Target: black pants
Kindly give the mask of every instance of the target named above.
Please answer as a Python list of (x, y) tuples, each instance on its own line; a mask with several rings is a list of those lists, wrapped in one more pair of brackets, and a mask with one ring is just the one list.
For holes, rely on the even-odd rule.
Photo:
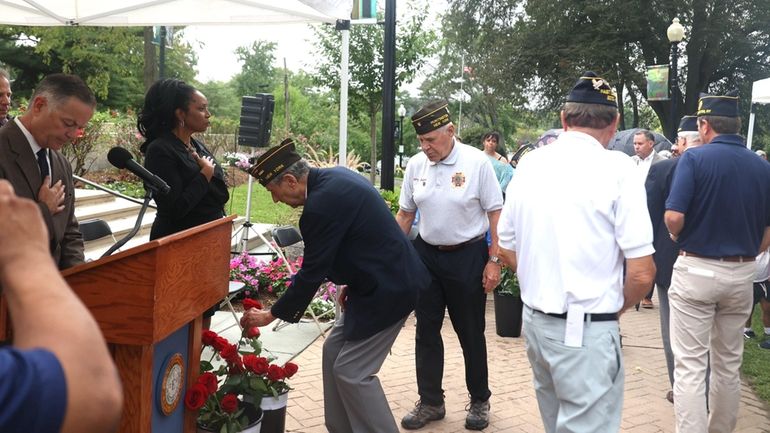
[(452, 252), (441, 251), (427, 244), (419, 236), (415, 241), (415, 246), (431, 275), (430, 287), (421, 291), (416, 310), (417, 325), (416, 334), (416, 367), (418, 392), (423, 403), (431, 405), (441, 405), (444, 399), (442, 384), (444, 361), (444, 349), (441, 334), (445, 311), (448, 310), (451, 322), (462, 348), (465, 365), (466, 385), (472, 401), (487, 401), (491, 395), (488, 386), (488, 375), (486, 341), (484, 336), (486, 295), (482, 285), (482, 274), (488, 259), (488, 249), (484, 239)]

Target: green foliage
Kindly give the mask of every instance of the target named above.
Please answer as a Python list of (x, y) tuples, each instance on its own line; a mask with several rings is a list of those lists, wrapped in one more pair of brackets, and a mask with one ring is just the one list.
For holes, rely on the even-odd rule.
[[(767, 403), (770, 402), (770, 371), (767, 367), (770, 362), (770, 350), (760, 348), (758, 345), (762, 337), (747, 340), (745, 345), (743, 357), (743, 362), (741, 366), (742, 375), (761, 399)], [(761, 319), (762, 315), (761, 307), (757, 306), (752, 317), (752, 327), (757, 336), (762, 336), (764, 332)]]
[(265, 93), (270, 91), (273, 87), (276, 81), (274, 64), (275, 60), (274, 52), (276, 47), (276, 43), (258, 40), (253, 42), (251, 46), (244, 46), (238, 47), (235, 51), (239, 61), (243, 62), (241, 72), (234, 79), (237, 95), (253, 95), (257, 93)]
[[(283, 224), (291, 224), (298, 221), (299, 217), (299, 212), (288, 206), (282, 203), (274, 203), (270, 193), (265, 188), (254, 182), (252, 192), (251, 215), (251, 222), (256, 223)], [(248, 184), (243, 184), (232, 189), (230, 195), (230, 199), (224, 207), (228, 214), (233, 214), (244, 215), (246, 208), (246, 201), (248, 189)]]
[(393, 191), (385, 190), (379, 190), (380, 194), (390, 209), (392, 214), (395, 216), (399, 210), (399, 206), (400, 188), (396, 186)]
[(517, 276), (511, 268), (504, 266), (501, 272), (501, 281), (499, 285), (493, 290), (500, 295), (509, 296), (521, 296), (520, 288)]

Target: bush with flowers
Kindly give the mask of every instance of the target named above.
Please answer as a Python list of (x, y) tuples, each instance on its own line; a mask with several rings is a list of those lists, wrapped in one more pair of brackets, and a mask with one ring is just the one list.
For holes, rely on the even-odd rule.
[[(255, 297), (259, 291), (270, 293), (276, 296), (281, 296), (290, 284), (291, 274), (283, 259), (279, 257), (269, 261), (260, 261), (246, 252), (233, 257), (230, 262), (230, 280), (242, 282), (245, 284), (244, 289), (246, 297)], [(300, 257), (290, 264), (295, 271), (302, 266), (302, 257)]]
[(223, 163), (230, 166), (238, 168), (244, 171), (248, 171), (252, 164), (249, 161), (251, 156), (243, 153), (237, 152), (225, 152), (223, 155)]
[[(249, 422), (243, 402), (243, 397), (248, 396), (257, 408), (263, 396), (276, 396), (291, 389), (286, 381), (299, 370), (296, 364), (287, 362), (283, 367), (270, 363), (272, 359), (260, 356), (262, 351), (259, 328), (253, 327), (245, 330), (237, 344), (231, 344), (228, 340), (209, 330), (204, 330), (202, 334), (203, 349), (210, 346), (214, 352), (208, 360), (201, 359), (201, 374), (185, 395), (185, 406), (191, 411), (199, 411), (198, 424), (207, 429), (218, 432), (236, 432), (247, 426)], [(245, 299), (244, 308), (262, 308), (258, 301)], [(212, 362), (216, 359), (224, 362), (216, 368)]]

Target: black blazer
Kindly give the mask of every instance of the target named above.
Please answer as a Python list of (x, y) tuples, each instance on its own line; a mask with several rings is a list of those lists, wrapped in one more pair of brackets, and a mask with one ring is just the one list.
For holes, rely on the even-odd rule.
[(653, 244), (655, 251), (653, 256), (657, 271), (654, 283), (666, 288), (670, 286), (673, 267), (679, 252), (678, 245), (671, 240), (664, 220), (665, 202), (670, 192), (673, 175), (679, 158), (662, 161), (651, 165), (645, 184), (648, 208), (653, 228), (654, 239)]
[(299, 224), (305, 246), (303, 264), (287, 291), (273, 306), (271, 311), (274, 316), (293, 323), (299, 320), (319, 287), (326, 278), (337, 284), (348, 284), (343, 334), (346, 340), (356, 340), (369, 337), (401, 320), (415, 308), (419, 290), (428, 286), (430, 277), (415, 249), (399, 227), (383, 199), (370, 183), (360, 175), (344, 168), (315, 169), (311, 168), (307, 182), (307, 197)]
[[(145, 166), (149, 171), (163, 179), (172, 188), (168, 194), (156, 196), (157, 214), (151, 229), (150, 240), (178, 232), (211, 221), (224, 216), (224, 205), (229, 197), (224, 172), (217, 162), (211, 182), (207, 180), (200, 172), (198, 164), (188, 152), (184, 143), (171, 133), (167, 133), (148, 143), (145, 153)], [(200, 156), (214, 156), (203, 144), (193, 139), (192, 143)]]

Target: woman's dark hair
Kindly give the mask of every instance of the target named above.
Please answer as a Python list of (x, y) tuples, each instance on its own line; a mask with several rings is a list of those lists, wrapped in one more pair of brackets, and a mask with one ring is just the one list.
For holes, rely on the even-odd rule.
[(483, 149), (483, 143), (489, 138), (494, 138), (497, 144), (496, 147), (496, 152), (500, 153), (503, 156), (507, 157), (506, 153), (507, 151), (505, 147), (501, 141), (501, 137), (499, 133), (495, 131), (491, 131), (484, 134), (482, 138), (482, 151)]
[(180, 80), (170, 78), (156, 81), (148, 90), (146, 94), (143, 107), (138, 116), (137, 123), (138, 132), (147, 140), (140, 146), (140, 152), (145, 153), (148, 144), (162, 134), (170, 131), (175, 127), (177, 122), (175, 112), (179, 108), (186, 112), (192, 96), (196, 89)]

